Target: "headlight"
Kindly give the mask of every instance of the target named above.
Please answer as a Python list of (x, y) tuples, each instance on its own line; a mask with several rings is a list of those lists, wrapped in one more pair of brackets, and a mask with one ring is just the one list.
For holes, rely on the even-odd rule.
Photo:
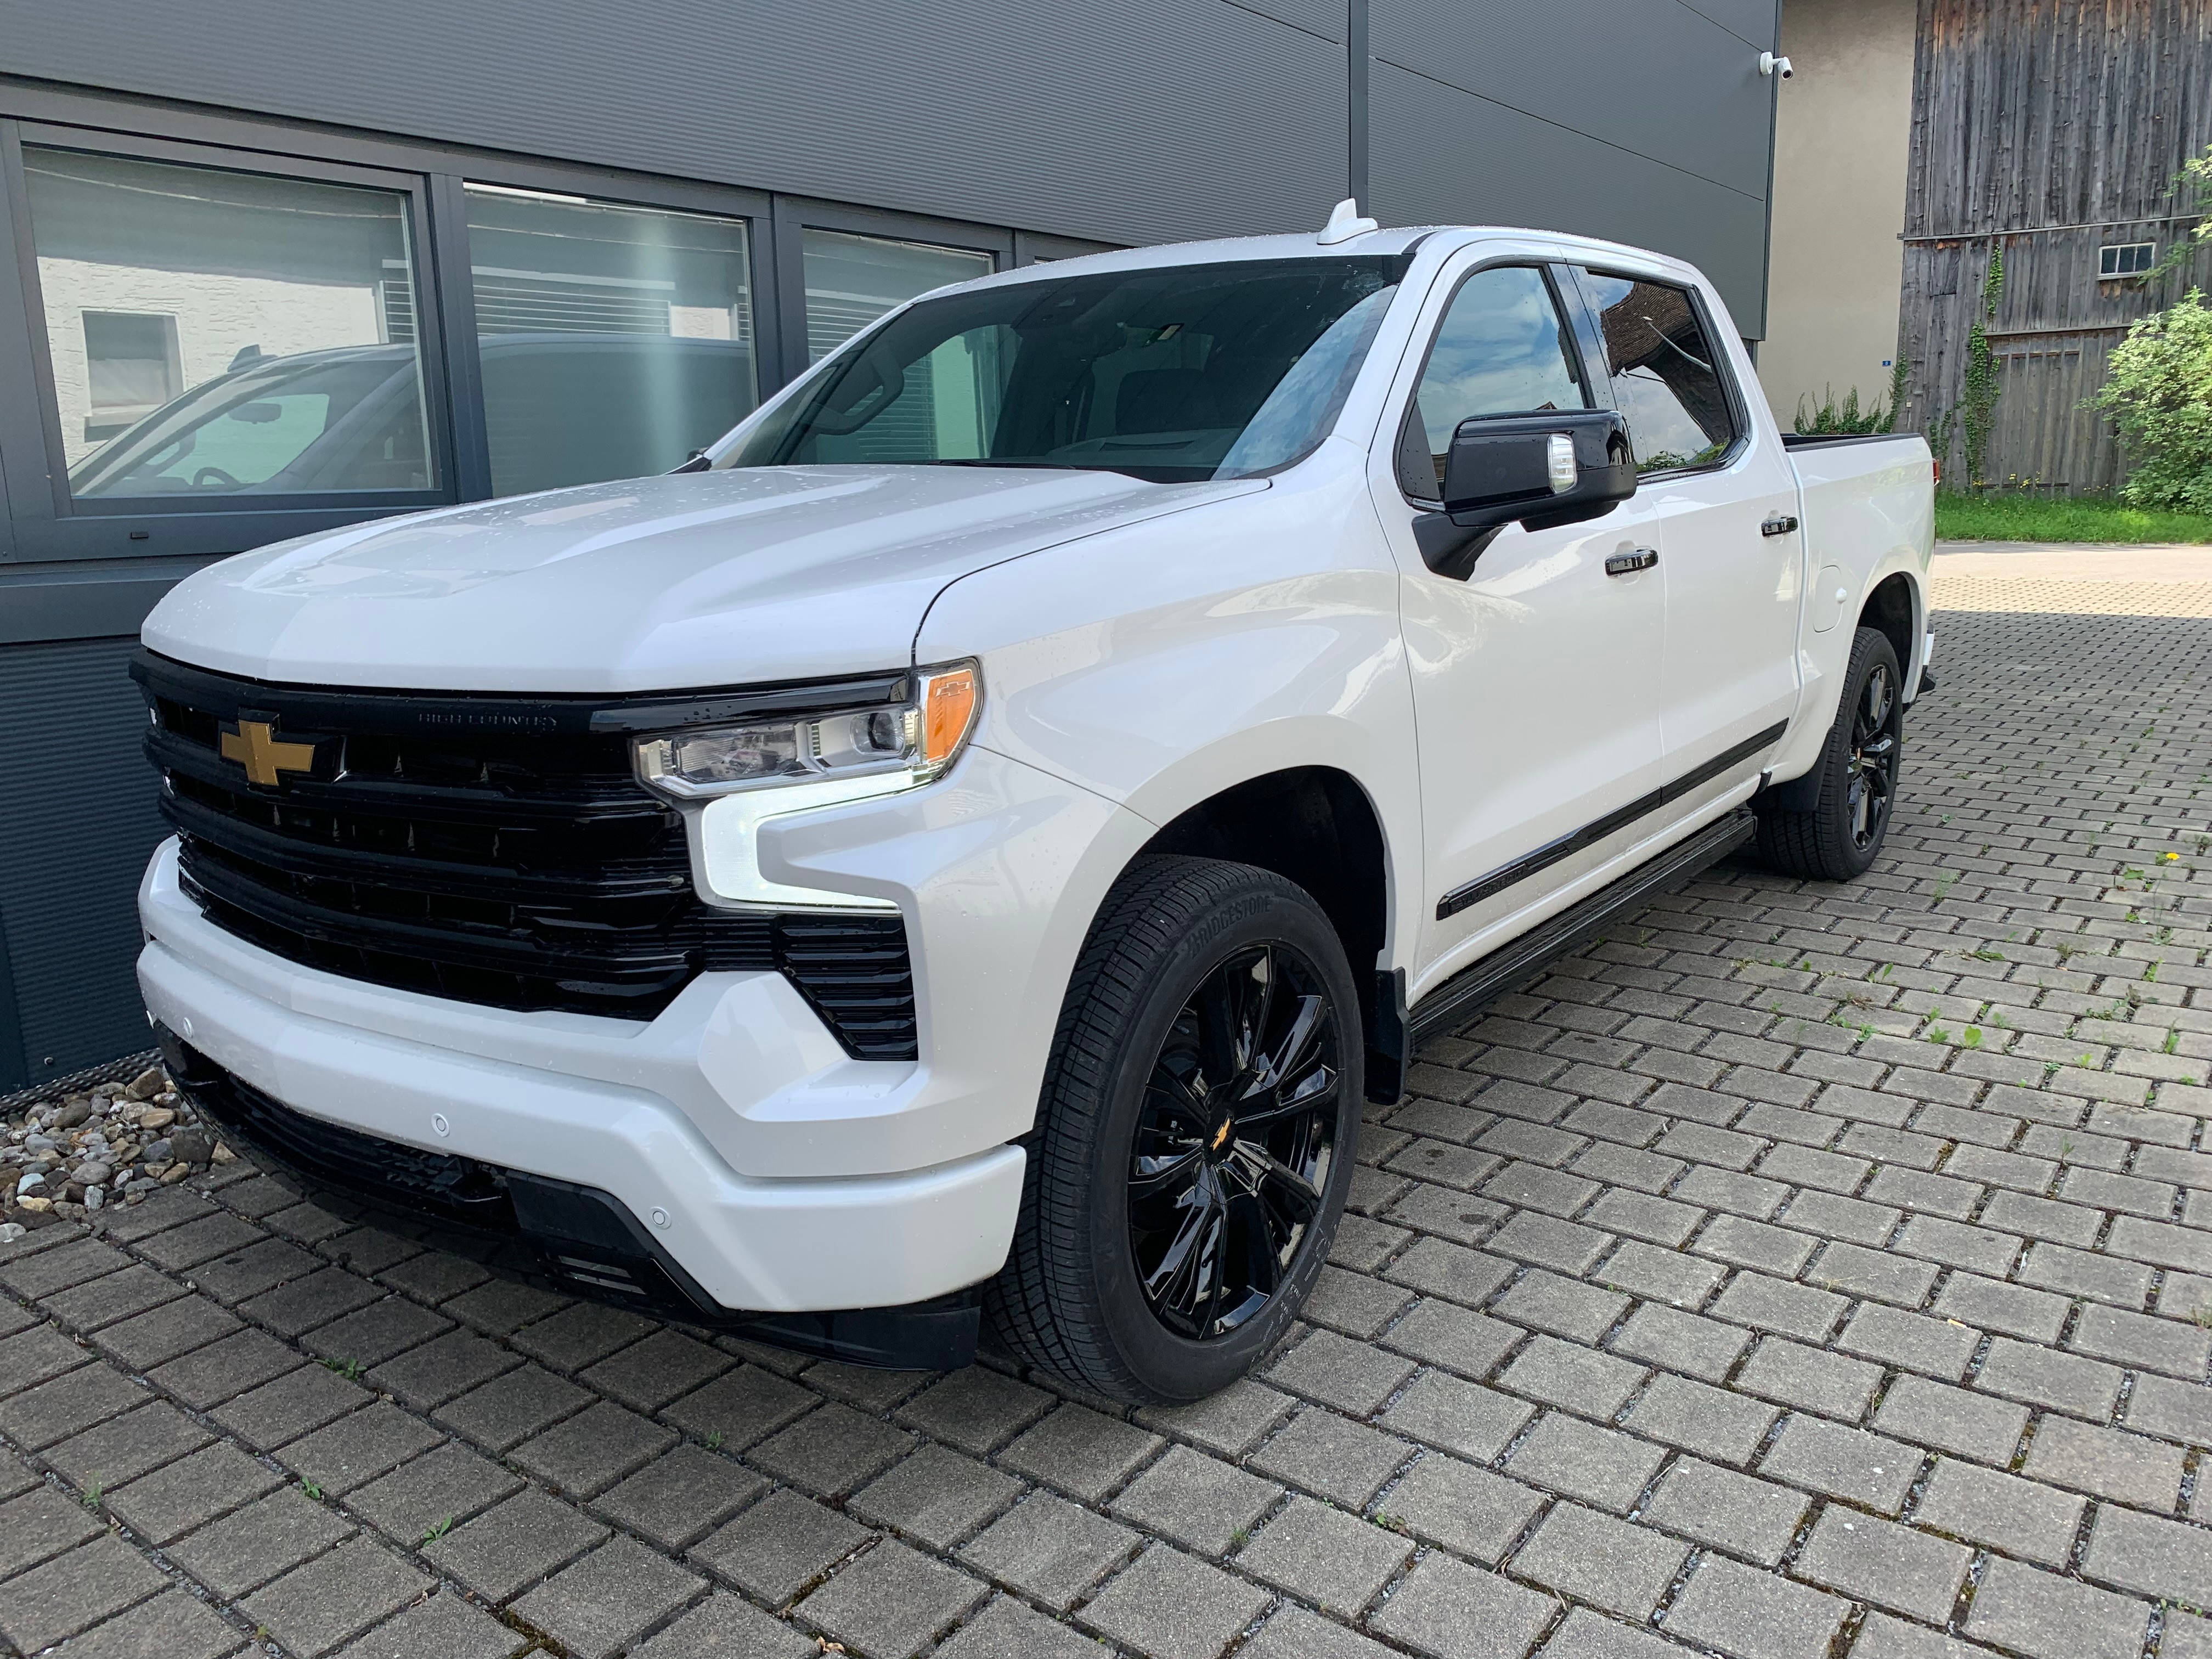
[(634, 748), (639, 779), (665, 794), (691, 799), (777, 786), (880, 778), (884, 792), (930, 781), (951, 766), (973, 727), (981, 697), (980, 671), (972, 661), (923, 671), (915, 676), (915, 696), (903, 706), (789, 717), (723, 726), (702, 727), (638, 739)]

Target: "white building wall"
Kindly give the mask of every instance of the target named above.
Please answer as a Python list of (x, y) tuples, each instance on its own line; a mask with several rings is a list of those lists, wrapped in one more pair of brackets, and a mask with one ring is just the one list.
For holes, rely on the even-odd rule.
[(1759, 352), (1759, 377), (1775, 415), (1787, 430), (1801, 404), (1815, 408), (1831, 387), (1839, 401), (1855, 386), (1863, 406), (1886, 399), (1898, 334), (1917, 9), (1913, 0), (1784, 0), (1781, 27), (1782, 52), (1791, 58), (1796, 73), (1778, 88), (1770, 252), (1767, 333)]

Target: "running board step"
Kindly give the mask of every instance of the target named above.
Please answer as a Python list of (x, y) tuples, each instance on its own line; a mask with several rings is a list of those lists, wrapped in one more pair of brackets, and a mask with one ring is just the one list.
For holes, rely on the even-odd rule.
[(1409, 1014), (1410, 1030), (1416, 1043), (1464, 1020), (1499, 997), (1527, 982), (1550, 963), (1572, 952), (1607, 925), (1662, 893), (1674, 890), (1753, 837), (1757, 823), (1748, 806), (1741, 806), (1457, 974), (1414, 1005)]

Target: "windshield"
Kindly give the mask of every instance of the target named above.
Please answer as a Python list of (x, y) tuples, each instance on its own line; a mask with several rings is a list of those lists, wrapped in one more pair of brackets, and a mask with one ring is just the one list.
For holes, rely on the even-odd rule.
[(1278, 470), (1310, 452), (1332, 423), (1391, 298), (1402, 264), (1398, 258), (1317, 258), (1136, 270), (1013, 283), (921, 301), (840, 353), (811, 390), (775, 411), (721, 465), (744, 466), (823, 463), (997, 465), (1115, 471), (1162, 483), (1241, 477)]

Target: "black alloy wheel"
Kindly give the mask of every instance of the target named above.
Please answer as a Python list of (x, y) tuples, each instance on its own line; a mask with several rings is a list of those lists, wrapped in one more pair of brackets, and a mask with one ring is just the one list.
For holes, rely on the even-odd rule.
[(1203, 1341), (1238, 1328), (1268, 1304), (1321, 1207), (1335, 1152), (1334, 1122), (1340, 1081), (1338, 1021), (1316, 968), (1287, 945), (1269, 943), (1240, 951), (1209, 971), (1176, 1018), (1152, 1070), (1135, 1133), (1128, 1182), (1128, 1240), (1145, 1300), (1159, 1322), (1180, 1336)]
[(1854, 705), (1848, 763), (1849, 775), (1845, 806), (1848, 830), (1855, 849), (1869, 850), (1881, 840), (1894, 793), (1900, 746), (1897, 717), (1899, 711), (1895, 675), (1889, 663), (1874, 663)]
[(993, 1334), (1012, 1357), (1102, 1396), (1138, 1403), (1189, 1402), (1220, 1391), (1259, 1363), (1285, 1334), (1324, 1265), (1349, 1190), (1364, 1086), (1364, 1046), (1357, 988), (1337, 929), (1310, 894), (1280, 876), (1243, 864), (1182, 855), (1139, 857), (1106, 896), (1071, 975), (1046, 1071), (1010, 1255), (986, 1296)]
[(1862, 626), (1856, 630), (1837, 711), (1818, 759), (1806, 774), (1753, 798), (1760, 856), (1773, 868), (1802, 879), (1849, 880), (1866, 872), (1878, 856), (1898, 800), (1904, 738), (1903, 675), (1893, 645), (1881, 630)]

